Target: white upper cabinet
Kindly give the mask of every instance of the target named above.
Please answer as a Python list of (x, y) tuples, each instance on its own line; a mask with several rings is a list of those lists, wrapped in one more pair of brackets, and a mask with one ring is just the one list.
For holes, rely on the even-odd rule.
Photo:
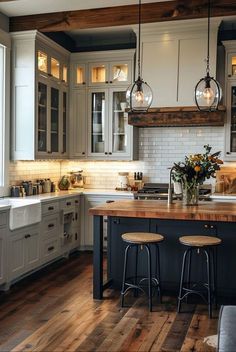
[(133, 60), (134, 50), (117, 50), (115, 51), (80, 53), (71, 54), (71, 67), (72, 87), (77, 88), (82, 88), (88, 86), (92, 87), (113, 86), (123, 86), (127, 87), (132, 82), (133, 72)]
[(73, 158), (85, 158), (95, 160), (132, 160), (137, 158), (137, 145), (138, 141), (137, 130), (128, 124), (128, 118), (125, 109), (127, 107), (126, 98), (126, 90), (131, 83), (133, 78), (133, 68), (134, 50), (122, 50), (86, 53), (77, 53), (71, 55), (71, 67), (70, 76), (72, 77), (71, 84), (71, 105), (70, 109), (71, 119), (71, 135), (70, 156)]
[[(205, 76), (206, 72), (207, 36), (207, 19), (200, 20), (196, 20), (177, 22), (159, 23), (142, 25), (141, 52), (142, 50), (142, 77), (151, 87), (153, 91), (153, 100), (152, 107), (195, 106), (194, 97), (194, 89), (199, 79)], [(216, 69), (217, 35), (219, 21), (212, 18), (211, 23), (210, 54), (210, 61), (211, 75), (215, 77)]]
[(12, 131), (11, 158), (14, 160), (30, 160), (50, 158), (62, 158), (68, 156), (68, 78), (69, 52), (42, 34), (36, 31), (26, 31), (22, 32), (11, 33), (13, 43), (12, 48), (12, 113)]
[(224, 41), (223, 44), (225, 48), (225, 61), (226, 65), (225, 70), (225, 90), (226, 100), (225, 98), (226, 106), (227, 118), (225, 126), (225, 151), (224, 160), (229, 161), (236, 161), (236, 41)]

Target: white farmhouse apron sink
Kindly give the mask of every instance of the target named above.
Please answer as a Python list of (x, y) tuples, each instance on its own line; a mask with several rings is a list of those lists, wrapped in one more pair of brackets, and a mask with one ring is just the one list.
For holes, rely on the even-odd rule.
[(31, 225), (37, 223), (41, 221), (41, 204), (40, 200), (20, 198), (9, 198), (5, 199), (1, 199), (0, 202), (1, 205), (10, 205), (9, 226), (10, 230), (14, 230), (23, 227)]

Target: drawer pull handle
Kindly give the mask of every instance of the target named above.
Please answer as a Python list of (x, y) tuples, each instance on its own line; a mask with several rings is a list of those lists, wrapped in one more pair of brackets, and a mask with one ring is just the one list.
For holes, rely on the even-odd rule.
[(75, 204), (78, 204), (80, 202), (77, 200), (75, 200)]
[(49, 206), (48, 209), (49, 210), (54, 210), (54, 207), (53, 206)]
[(29, 234), (25, 235), (25, 239), (32, 237), (30, 236), (32, 235)]
[(107, 200), (106, 203), (113, 203), (115, 201), (113, 200)]
[(48, 247), (48, 251), (50, 251), (54, 250), (54, 246), (50, 246), (52, 247)]
[(48, 224), (48, 228), (51, 228), (55, 226), (54, 224)]
[(67, 202), (66, 204), (67, 206), (71, 206), (71, 202)]

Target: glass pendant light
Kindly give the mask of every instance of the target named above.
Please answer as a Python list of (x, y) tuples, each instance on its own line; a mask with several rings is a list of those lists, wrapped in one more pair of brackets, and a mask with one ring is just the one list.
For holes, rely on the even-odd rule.
[(141, 27), (141, 0), (139, 0), (139, 17), (138, 38), (138, 77), (136, 81), (128, 87), (127, 91), (126, 92), (126, 98), (129, 105), (130, 110), (133, 111), (141, 111), (146, 112), (150, 106), (152, 102), (153, 96), (151, 87), (145, 82), (143, 80), (141, 77), (141, 70), (140, 53), (140, 49)]
[(222, 91), (219, 83), (214, 78), (210, 76), (209, 58), (210, 26), (210, 0), (208, 0), (208, 40), (207, 44), (206, 75), (204, 78), (200, 79), (195, 88), (195, 101), (197, 106), (200, 111), (206, 111), (210, 112), (213, 111), (217, 111), (219, 103), (222, 97)]

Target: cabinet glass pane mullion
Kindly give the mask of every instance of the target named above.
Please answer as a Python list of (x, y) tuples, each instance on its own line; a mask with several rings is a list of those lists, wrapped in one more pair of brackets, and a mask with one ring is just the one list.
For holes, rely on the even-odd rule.
[(105, 151), (105, 92), (93, 92), (91, 98), (91, 149), (92, 153), (104, 153)]
[(47, 98), (48, 95), (47, 92), (48, 89), (46, 84), (39, 82), (38, 85), (38, 151), (45, 152), (47, 151), (47, 103), (48, 105)]
[(127, 105), (126, 100), (126, 93), (123, 91), (119, 91), (117, 92), (113, 92), (112, 109), (112, 152), (115, 153), (123, 153), (127, 151), (127, 135), (128, 119), (125, 113), (125, 109)]
[(55, 88), (52, 87), (51, 90), (51, 108), (50, 106), (51, 114), (51, 121), (50, 119), (51, 124), (50, 128), (51, 138), (51, 152), (58, 152), (59, 150), (59, 90)]
[(67, 142), (66, 138), (67, 128), (67, 93), (65, 92), (63, 92), (63, 100), (62, 104), (63, 108), (63, 153), (67, 152), (66, 151), (66, 146)]

